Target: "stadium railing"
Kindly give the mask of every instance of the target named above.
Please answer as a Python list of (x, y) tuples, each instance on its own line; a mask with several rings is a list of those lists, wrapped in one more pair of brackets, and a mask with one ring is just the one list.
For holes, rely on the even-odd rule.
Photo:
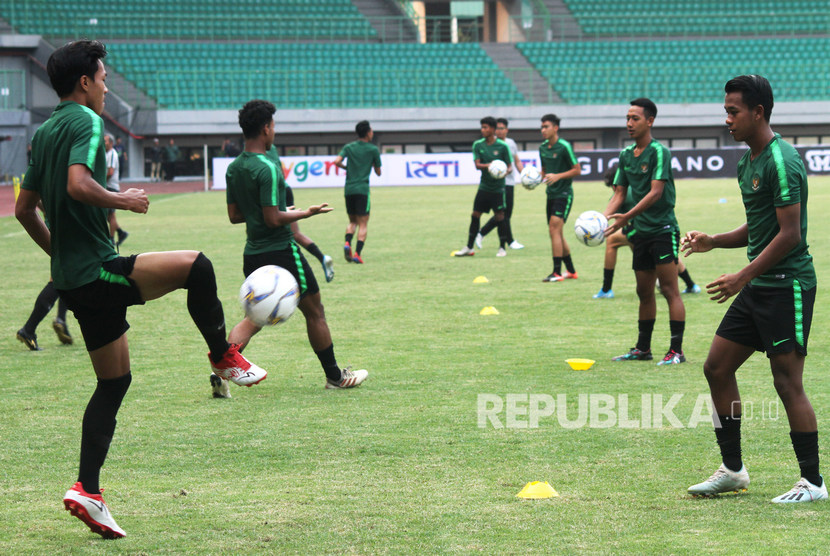
[(0, 70), (0, 110), (26, 110), (26, 72), (23, 70)]

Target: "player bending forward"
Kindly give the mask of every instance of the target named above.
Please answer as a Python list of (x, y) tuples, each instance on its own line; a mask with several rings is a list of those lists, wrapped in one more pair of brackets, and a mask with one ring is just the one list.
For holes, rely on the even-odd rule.
[(689, 494), (706, 496), (746, 489), (750, 480), (741, 455), (741, 400), (736, 379), (736, 371), (756, 351), (765, 351), (769, 360), (775, 388), (785, 407), (791, 431), (790, 435), (802, 477), (791, 490), (773, 499), (775, 503), (809, 502), (828, 498), (827, 488), (820, 473), (816, 415), (803, 387), (802, 378), (816, 292), (816, 276), (807, 244), (807, 179), (803, 164), (796, 150), (771, 130), (769, 122), (773, 104), (773, 94), (768, 80), (758, 75), (743, 75), (730, 80), (725, 87), (726, 123), (735, 140), (745, 142), (750, 148), (738, 162), (738, 179), (747, 218), (746, 223), (732, 231), (711, 236), (698, 231), (687, 232), (682, 241), (682, 250), (688, 254), (720, 248), (746, 247), (749, 264), (736, 273), (724, 274), (706, 286), (713, 299), (721, 303), (737, 294), (716, 332), (704, 368), (714, 404), (715, 433), (722, 457), (721, 467), (704, 482), (688, 487)]

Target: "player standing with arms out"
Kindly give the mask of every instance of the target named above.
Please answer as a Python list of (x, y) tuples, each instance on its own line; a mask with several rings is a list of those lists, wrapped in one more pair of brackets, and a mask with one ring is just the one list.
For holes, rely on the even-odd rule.
[[(679, 231), (674, 212), (675, 190), (671, 168), (671, 155), (669, 149), (653, 139), (651, 131), (657, 112), (657, 106), (649, 99), (639, 98), (631, 101), (627, 116), (627, 130), (634, 143), (621, 152), (614, 182), (615, 192), (605, 211), (606, 216), (614, 221), (606, 230), (606, 238), (631, 223), (632, 227), (627, 236), (633, 247), (632, 266), (635, 272), (637, 293), (639, 299), (638, 336), (637, 344), (627, 353), (613, 358), (613, 361), (652, 360), (651, 339), (656, 317), (655, 283), (659, 278), (661, 291), (669, 304), (670, 348), (658, 365), (677, 364), (685, 362), (682, 345), (685, 322), (685, 309), (678, 287), (678, 264)], [(624, 213), (619, 213), (630, 187), (634, 206)]]
[[(505, 177), (505, 198), (506, 204), (504, 220), (507, 228), (508, 242), (509, 247), (516, 250), (524, 248), (522, 244), (516, 241), (512, 233), (511, 219), (514, 205), (514, 191), (517, 178), (524, 167), (518, 153), (518, 147), (515, 141), (511, 138), (507, 137), (509, 131), (508, 127), (509, 123), (507, 119), (503, 118), (497, 118), (496, 137), (506, 143), (510, 150), (513, 166), (511, 170)], [(494, 214), (481, 229), (475, 240), (475, 244), (478, 249), (482, 248), (482, 238), (499, 225)]]
[[(98, 381), (83, 417), (79, 479), (64, 497), (64, 507), (104, 538), (116, 538), (126, 536), (110, 514), (99, 492), (99, 476), (115, 430), (117, 413), (131, 381), (126, 314), (128, 305), (139, 305), (180, 288), (188, 289), (186, 306), (211, 350), (209, 355), (214, 371), (241, 385), (252, 385), (266, 378), (266, 372), (246, 360), (226, 341), (223, 310), (216, 292), (215, 276), (209, 259), (197, 251), (155, 252), (119, 258), (110, 241), (107, 224), (107, 208), (116, 208), (146, 214), (149, 202), (144, 190), (132, 188), (118, 194), (105, 189), (106, 163), (103, 141), (103, 111), (106, 92), (105, 47), (98, 41), (78, 40), (54, 50), (47, 63), (47, 74), (61, 101), (48, 120), (38, 129), (33, 140), (32, 158), (16, 206), (16, 216), (33, 240), (51, 257), (51, 269), (55, 287), (77, 318)], [(50, 228), (35, 214), (38, 201), (42, 200)]]
[[(612, 288), (618, 248), (626, 246), (632, 249), (632, 245), (627, 236), (632, 231), (629, 224), (626, 228), (618, 230), (606, 238), (604, 262), (603, 284), (598, 293), (593, 295), (593, 299), (614, 299), (614, 293)], [(681, 257), (678, 261), (679, 277), (683, 279), (687, 288), (681, 293), (688, 294), (697, 294), (701, 292), (700, 288), (692, 279)], [(629, 188), (622, 206), (618, 211), (626, 212), (634, 206), (632, 199), (632, 190)], [(613, 168), (605, 172), (604, 179), (606, 186), (616, 189), (613, 184), (617, 169)]]
[[(359, 139), (344, 146), (333, 163), (340, 168), (346, 170), (346, 179), (344, 191), (346, 204), (346, 208), (349, 219), (345, 236), (344, 255), (347, 261), (363, 264), (361, 253), (367, 237), (367, 228), (371, 206), (369, 188), (369, 176), (373, 168), (377, 176), (381, 176), (381, 162), (379, 148), (372, 143), (373, 131), (368, 121), (358, 122), (355, 129)], [(358, 235), (358, 241), (353, 254), (351, 244), (356, 228)], [(344, 159), (348, 162), (343, 164)]]
[(710, 495), (746, 489), (750, 478), (741, 457), (741, 400), (735, 373), (755, 351), (765, 351), (769, 360), (775, 388), (785, 407), (791, 431), (790, 435), (802, 477), (791, 490), (773, 499), (775, 503), (809, 502), (828, 498), (827, 488), (819, 471), (819, 453), (816, 415), (803, 387), (802, 378), (816, 292), (816, 276), (807, 243), (807, 179), (803, 163), (796, 150), (771, 129), (769, 122), (773, 104), (773, 93), (768, 81), (759, 75), (743, 75), (728, 81), (725, 86), (726, 125), (735, 140), (746, 143), (749, 149), (738, 163), (738, 180), (747, 218), (746, 223), (729, 232), (711, 235), (696, 231), (687, 232), (681, 245), (686, 254), (706, 252), (716, 248), (747, 248), (748, 264), (737, 272), (722, 275), (707, 286), (707, 291), (719, 304), (736, 295), (716, 332), (704, 368), (717, 418), (715, 432), (723, 463), (709, 479), (687, 489), (692, 495)]
[(475, 166), (481, 173), (480, 184), (475, 198), (468, 235), (468, 241), (464, 248), (453, 253), (455, 257), (470, 256), (476, 254), (472, 248), (480, 229), (480, 219), (482, 213), (487, 213), (493, 210), (497, 223), (500, 245), (497, 256), (502, 257), (506, 256), (507, 230), (505, 223), (505, 178), (496, 178), (491, 175), (488, 170), (490, 163), (496, 160), (502, 160), (507, 166), (508, 174), (511, 170), (512, 158), (508, 145), (496, 137), (495, 133), (497, 122), (494, 117), (485, 117), (480, 120), (482, 138), (473, 143), (472, 150)]
[[(578, 279), (571, 257), (569, 247), (563, 235), (563, 229), (568, 217), (573, 201), (572, 179), (582, 173), (570, 143), (559, 137), (560, 118), (553, 114), (546, 114), (541, 119), (541, 134), (545, 140), (539, 149), (543, 180), (546, 184), (547, 205), (546, 213), (552, 249), (553, 267), (552, 273), (541, 281), (546, 282), (557, 282), (566, 279)], [(562, 261), (566, 266), (567, 271), (562, 275), (561, 268)]]
[[(290, 224), (298, 220), (332, 211), (326, 203), (311, 206), (305, 210), (288, 210), (285, 199), (286, 191), (284, 177), (279, 165), (267, 154), (274, 141), (274, 116), (276, 109), (272, 103), (262, 100), (250, 100), (239, 112), (239, 123), (245, 138), (245, 149), (230, 165), (226, 173), (227, 187), (227, 211), (231, 224), (245, 223), (247, 239), (243, 258), (243, 272), (246, 277), (262, 266), (277, 265), (291, 272), (300, 287), (300, 301), (298, 306), (306, 320), (308, 339), (326, 375), (326, 389), (340, 389), (357, 387), (369, 376), (366, 370), (342, 369), (338, 366), (317, 283), (310, 266), (294, 241)], [(245, 317), (231, 331), (229, 339), (243, 349), (261, 328)]]

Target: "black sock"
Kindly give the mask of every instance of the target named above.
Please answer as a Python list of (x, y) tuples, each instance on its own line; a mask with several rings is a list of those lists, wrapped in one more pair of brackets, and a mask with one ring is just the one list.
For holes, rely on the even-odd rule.
[(223, 309), (217, 294), (217, 289), (215, 275), (212, 264), (209, 259), (201, 251), (193, 263), (184, 287), (188, 290), (187, 297), (187, 308), (193, 320), (209, 347), (211, 359), (216, 363), (220, 361), (230, 345), (227, 341)]
[(568, 254), (561, 259), (564, 263), (568, 272), (572, 274), (576, 273), (570, 254)]
[(23, 328), (25, 332), (31, 336), (35, 336), (36, 328), (49, 312), (58, 298), (58, 293), (51, 281), (44, 286), (37, 298), (30, 316)]
[(497, 223), (499, 237), (500, 243), (500, 247), (503, 248), (509, 243), (509, 239), (508, 220), (504, 219)]
[(57, 318), (65, 322), (66, 322), (67, 307), (63, 299), (59, 298), (58, 301)]
[(641, 351), (649, 351), (655, 320), (656, 319), (648, 319), (646, 320), (638, 320), (638, 326), (639, 334), (636, 348)]
[(741, 416), (721, 415), (717, 415), (722, 427), (715, 429), (716, 438), (721, 452), (723, 464), (730, 470), (735, 472), (740, 471), (743, 465), (741, 454), (741, 438), (740, 434)]
[(821, 475), (819, 473), (819, 459), (818, 436), (818, 432), (799, 432), (791, 431), (790, 435), (792, 443), (800, 468), (801, 476), (814, 485), (821, 487), (823, 482)]
[(559, 275), (561, 275), (561, 271), (562, 257), (555, 257), (554, 255), (553, 260), (553, 273)]
[(351, 246), (351, 243), (353, 238), (353, 234), (352, 233), (349, 233), (345, 234), (345, 243)]
[(97, 387), (88, 404), (83, 417), (80, 462), (78, 479), (87, 493), (96, 494), (100, 492), (99, 482), (100, 470), (104, 463), (116, 426), (116, 416), (125, 395), (131, 383), (131, 373), (127, 374), (121, 377), (113, 379), (98, 379)]
[(497, 223), (494, 215), (482, 226), (479, 232), (481, 236), (485, 236), (492, 230), (497, 227)]
[(612, 288), (613, 281), (615, 269), (611, 268), (612, 269), (604, 269), (603, 275), (603, 279), (602, 292), (609, 292)]
[(670, 349), (678, 353), (682, 353), (682, 345), (685, 326), (685, 321), (681, 321), (669, 320), (670, 328)]
[(333, 343), (326, 348), (320, 351), (315, 351), (318, 358), (328, 379), (335, 381), (341, 380), (342, 376), (341, 370), (336, 361), (333, 348)]
[(359, 255), (360, 255), (364, 246), (365, 242), (363, 241), (358, 240), (356, 248), (356, 254)]
[(468, 241), (467, 245), (468, 249), (472, 249), (474, 244), (474, 240), (480, 229), (480, 218), (471, 217), (471, 221), (468, 232)]
[(692, 288), (695, 284), (695, 283), (690, 276), (690, 275), (687, 269), (677, 275), (685, 282), (687, 288)]
[(324, 255), (319, 248), (315, 243), (312, 243), (306, 247), (306, 250), (316, 258), (322, 263), (323, 261)]

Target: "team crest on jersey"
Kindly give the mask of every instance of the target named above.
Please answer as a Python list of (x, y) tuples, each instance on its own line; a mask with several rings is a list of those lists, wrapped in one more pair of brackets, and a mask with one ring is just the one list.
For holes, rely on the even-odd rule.
[(753, 191), (757, 191), (760, 185), (760, 177), (758, 174), (754, 174), (752, 178), (752, 187)]
[(552, 158), (556, 159), (558, 157), (558, 153), (553, 153), (552, 156)]
[(499, 152), (497, 149), (494, 149), (493, 151), (493, 155), (496, 156), (498, 156)]
[(646, 173), (648, 170), (648, 164), (645, 163), (641, 165), (641, 169), (642, 173)]

